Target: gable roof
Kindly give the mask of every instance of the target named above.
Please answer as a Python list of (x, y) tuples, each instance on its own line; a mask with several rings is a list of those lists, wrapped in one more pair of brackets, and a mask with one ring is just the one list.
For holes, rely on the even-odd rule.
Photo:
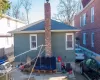
[[(10, 32), (11, 33), (15, 33), (26, 32), (30, 32), (43, 31), (44, 33), (45, 29), (45, 25), (44, 27), (45, 23), (45, 21), (43, 20), (39, 20), (41, 21), (38, 21), (34, 23), (27, 25), (21, 28), (19, 28), (15, 30)], [(76, 28), (65, 24), (54, 20), (51, 20), (51, 31), (78, 31), (80, 30)]]
[(83, 12), (88, 6), (92, 4), (95, 0), (90, 0), (90, 2), (84, 7), (83, 8), (80, 12), (75, 15), (77, 15)]
[(2, 18), (6, 18), (17, 22), (24, 24), (26, 24), (26, 22), (24, 21), (22, 21), (18, 19), (12, 17), (8, 15), (3, 14), (2, 17)]

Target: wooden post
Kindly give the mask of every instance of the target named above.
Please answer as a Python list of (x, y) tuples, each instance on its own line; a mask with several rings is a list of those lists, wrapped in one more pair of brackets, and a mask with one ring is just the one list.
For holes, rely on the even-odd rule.
[(6, 72), (6, 80), (8, 80), (8, 74)]

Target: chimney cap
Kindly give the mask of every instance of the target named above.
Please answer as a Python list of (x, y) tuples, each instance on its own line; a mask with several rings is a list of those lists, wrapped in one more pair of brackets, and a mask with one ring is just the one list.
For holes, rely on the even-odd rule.
[(50, 0), (46, 0), (47, 4), (49, 1)]

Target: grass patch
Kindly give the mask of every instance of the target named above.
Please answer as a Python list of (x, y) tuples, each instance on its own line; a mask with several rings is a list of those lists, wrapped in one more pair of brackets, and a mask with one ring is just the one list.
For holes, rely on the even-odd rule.
[(2, 76), (1, 78), (0, 76), (0, 80), (6, 80), (6, 76)]

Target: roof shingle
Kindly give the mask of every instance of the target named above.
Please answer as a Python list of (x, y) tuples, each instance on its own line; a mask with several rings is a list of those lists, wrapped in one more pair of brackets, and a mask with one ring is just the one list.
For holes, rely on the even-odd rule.
[[(77, 28), (70, 26), (60, 22), (54, 21), (56, 20), (51, 20), (51, 30), (77, 30)], [(39, 23), (31, 26), (21, 31), (32, 31), (41, 30), (45, 30), (44, 23), (45, 25), (44, 21), (44, 20)]]
[[(34, 23), (27, 25), (21, 28), (19, 28), (15, 30), (8, 32), (11, 33), (18, 33), (23, 32), (21, 33), (30, 32), (35, 32), (44, 31), (45, 33), (45, 28), (44, 24), (45, 26), (45, 21), (43, 20), (39, 20), (41, 21), (38, 21)], [(51, 31), (80, 31), (80, 30), (74, 27), (64, 24), (64, 23), (53, 20), (51, 20)]]

